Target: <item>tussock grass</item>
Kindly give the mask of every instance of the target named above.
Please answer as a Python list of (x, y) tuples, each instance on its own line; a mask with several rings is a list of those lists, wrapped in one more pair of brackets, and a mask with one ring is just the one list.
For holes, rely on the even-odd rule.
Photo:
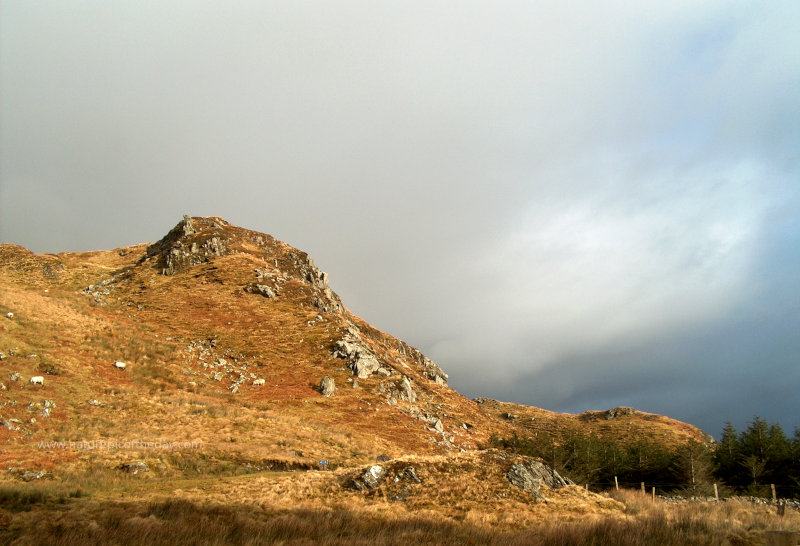
[[(184, 499), (172, 499), (150, 502), (114, 502), (101, 504), (87, 499), (79, 510), (54, 513), (54, 507), (42, 508), (51, 512), (47, 515), (22, 512), (15, 514), (3, 538), (15, 544), (149, 544), (315, 544), (332, 545), (357, 544), (384, 545), (405, 543), (422, 544), (459, 544), (570, 546), (706, 545), (710, 546), (763, 544), (763, 530), (788, 528), (797, 521), (777, 520), (745, 506), (705, 505), (698, 512), (692, 507), (656, 507), (631, 517), (586, 518), (572, 522), (551, 521), (519, 530), (499, 529), (475, 523), (439, 517), (434, 513), (427, 512), (419, 515), (365, 510), (347, 505), (290, 508), (273, 505), (201, 503)], [(620, 497), (628, 501), (635, 500), (627, 492)]]
[(0, 487), (0, 506), (3, 510), (14, 511), (30, 510), (34, 507), (51, 503), (63, 504), (68, 499), (85, 497), (90, 495), (84, 488), (48, 482), (33, 485), (25, 484), (7, 484)]

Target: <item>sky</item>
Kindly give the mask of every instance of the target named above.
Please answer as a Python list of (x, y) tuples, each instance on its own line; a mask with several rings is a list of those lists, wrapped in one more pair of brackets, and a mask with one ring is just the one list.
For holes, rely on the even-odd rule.
[(796, 0), (753, 2), (707, 0), (568, 2), (311, 1), (142, 2), (4, 0), (0, 9), (0, 239), (42, 253), (102, 249), (158, 240), (185, 215), (222, 217), (236, 225), (270, 234), (312, 255), (352, 312), (420, 349), (450, 373), (450, 385), (469, 397), (490, 397), (571, 413), (628, 405), (695, 424), (717, 437), (727, 420), (741, 431), (755, 415), (781, 424), (789, 435), (800, 422), (800, 6)]

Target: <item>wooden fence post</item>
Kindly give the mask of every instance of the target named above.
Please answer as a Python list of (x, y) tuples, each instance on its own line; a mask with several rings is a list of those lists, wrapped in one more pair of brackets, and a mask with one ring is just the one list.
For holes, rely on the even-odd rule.
[(656, 488), (654, 487), (652, 487), (652, 499), (654, 503), (655, 501), (655, 496)]
[(716, 483), (714, 483), (714, 488), (715, 498), (717, 502), (719, 501), (719, 497), (718, 488)]
[(771, 488), (773, 501), (777, 501), (777, 498), (775, 484), (771, 484)]
[(643, 482), (641, 482), (641, 490), (643, 494), (646, 494), (645, 487), (645, 483)]
[(617, 477), (615, 474), (614, 478), (615, 482), (615, 487), (618, 492), (619, 490), (619, 486)]

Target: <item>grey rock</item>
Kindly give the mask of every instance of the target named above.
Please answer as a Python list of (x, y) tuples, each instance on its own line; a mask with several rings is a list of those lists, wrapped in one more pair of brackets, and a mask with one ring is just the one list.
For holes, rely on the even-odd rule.
[(386, 475), (386, 471), (381, 465), (373, 465), (364, 472), (360, 479), (365, 486), (370, 489), (374, 489), (378, 487)]
[(328, 376), (324, 376), (320, 383), (319, 389), (322, 395), (326, 397), (329, 397), (333, 395), (335, 391), (335, 383), (333, 379)]
[(400, 395), (402, 399), (412, 403), (416, 402), (417, 396), (412, 387), (410, 381), (408, 377), (404, 376), (399, 385)]
[(140, 472), (149, 472), (150, 470), (148, 466), (145, 462), (141, 461), (136, 461), (129, 463), (124, 463), (119, 466), (118, 469), (124, 472), (133, 474), (137, 474)]
[(433, 424), (433, 428), (438, 432), (442, 432), (444, 431), (444, 427), (442, 422), (440, 419), (436, 419), (435, 423)]
[(540, 490), (541, 486), (544, 485), (552, 489), (556, 489), (568, 485), (575, 485), (572, 481), (559, 475), (556, 471), (537, 461), (528, 461), (526, 464), (520, 464), (516, 463), (512, 465), (507, 474), (509, 481), (515, 486), (533, 493), (535, 497), (543, 499)]
[(382, 455), (377, 456), (376, 461), (379, 462), (386, 462), (391, 461), (391, 457), (390, 457), (385, 454), (380, 454)]
[(182, 224), (183, 232), (184, 236), (188, 236), (197, 233), (193, 225), (192, 218), (188, 215), (184, 215)]
[(347, 329), (342, 338), (336, 342), (333, 354), (335, 357), (343, 359), (347, 361), (350, 368), (357, 377), (362, 379), (367, 378), (379, 369), (381, 366), (379, 361), (363, 341), (359, 335), (359, 331), (352, 323)]
[(424, 375), (439, 385), (447, 386), (448, 376), (437, 364), (425, 356), (418, 350), (410, 346), (403, 342), (398, 340), (397, 345), (398, 352), (418, 367), (422, 369)]
[(245, 287), (245, 291), (250, 293), (259, 294), (269, 299), (277, 297), (276, 291), (268, 285), (260, 284), (252, 284)]

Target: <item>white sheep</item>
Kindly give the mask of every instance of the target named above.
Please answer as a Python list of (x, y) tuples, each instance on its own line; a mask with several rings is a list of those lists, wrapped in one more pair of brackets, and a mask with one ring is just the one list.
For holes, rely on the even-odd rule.
[(125, 369), (126, 365), (126, 363), (117, 361), (114, 365), (117, 369)]
[(6, 316), (8, 319), (12, 319), (14, 318), (14, 314), (12, 312), (8, 312), (6, 315)]
[(43, 376), (35, 376), (30, 378), (30, 382), (32, 386), (33, 385), (40, 384), (43, 388), (43, 383), (44, 379)]
[(265, 384), (265, 379), (261, 378), (257, 379), (255, 379), (252, 383), (253, 386), (260, 386)]

